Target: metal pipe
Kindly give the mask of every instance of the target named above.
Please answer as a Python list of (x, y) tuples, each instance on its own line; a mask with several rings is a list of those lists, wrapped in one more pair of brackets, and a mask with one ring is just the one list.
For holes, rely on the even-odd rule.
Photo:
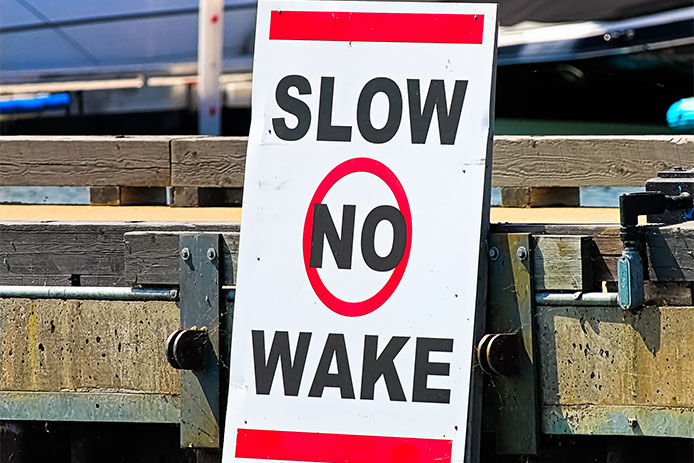
[(199, 0), (198, 37), (198, 79), (197, 83), (198, 99), (198, 133), (206, 135), (221, 135), (221, 95), (219, 82), (223, 56), (223, 28), (224, 0)]
[(0, 286), (0, 298), (58, 299), (82, 299), (105, 300), (132, 300), (147, 301), (151, 300), (170, 301), (176, 301), (178, 297), (178, 290), (174, 288), (143, 288), (121, 287), (52, 286)]
[(595, 292), (589, 293), (576, 292), (572, 293), (536, 293), (535, 298), (536, 305), (553, 306), (618, 306), (618, 293), (614, 292)]
[[(69, 286), (6, 286), (0, 285), (0, 298), (60, 299), (122, 300), (143, 301), (155, 300), (166, 301), (178, 301), (178, 288), (143, 288), (121, 287), (91, 287)], [(223, 298), (227, 301), (235, 301), (235, 287), (222, 287)]]

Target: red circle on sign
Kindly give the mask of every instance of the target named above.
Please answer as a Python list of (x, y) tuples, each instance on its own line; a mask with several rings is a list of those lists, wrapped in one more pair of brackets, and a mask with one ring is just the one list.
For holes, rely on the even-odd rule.
[[(341, 315), (352, 317), (362, 316), (373, 312), (388, 300), (399, 284), (404, 274), (408, 261), (411, 247), (412, 223), (409, 203), (404, 190), (399, 180), (389, 168), (381, 162), (368, 158), (354, 158), (340, 164), (330, 171), (319, 185), (310, 202), (305, 221), (303, 235), (303, 247), (304, 263), (310, 284), (318, 297), (329, 309)], [(324, 284), (316, 268), (310, 267), (310, 259), (313, 223), (313, 206), (322, 202), (328, 192), (339, 180), (348, 175), (357, 172), (363, 172), (370, 173), (380, 178), (390, 189), (395, 197), (406, 224), (407, 232), (405, 249), (402, 258), (383, 287), (374, 295), (367, 299), (357, 302), (349, 302), (341, 299), (332, 294)]]

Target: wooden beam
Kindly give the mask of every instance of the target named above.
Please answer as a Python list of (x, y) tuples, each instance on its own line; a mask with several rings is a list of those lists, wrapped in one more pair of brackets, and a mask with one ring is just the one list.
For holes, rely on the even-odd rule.
[(501, 187), (501, 203), (502, 207), (576, 207), (580, 205), (580, 192), (578, 187)]
[(173, 137), (160, 136), (113, 137), (29, 136), (0, 137), (0, 186), (168, 186), (170, 182), (169, 144)]
[[(160, 232), (173, 231), (177, 233), (210, 231), (215, 232), (229, 232), (238, 231), (238, 223), (213, 224), (201, 223), (132, 223), (116, 222), (110, 223), (42, 222), (14, 223), (0, 223), (0, 285), (52, 285), (119, 286), (131, 283), (126, 277), (125, 268), (126, 247), (123, 238), (126, 233), (139, 231)], [(161, 263), (149, 259), (148, 263), (155, 268)], [(177, 284), (177, 280), (164, 283)], [(178, 276), (178, 266), (173, 270)]]
[[(519, 136), (496, 136), (494, 146), (493, 186), (569, 187), (590, 186), (642, 186), (648, 178), (655, 177), (658, 171), (678, 166), (691, 166), (694, 149), (694, 136), (561, 136), (541, 137)], [(247, 138), (239, 137), (208, 139), (180, 139), (172, 142), (172, 184), (187, 186), (241, 187), (243, 183), (243, 173)]]
[(493, 186), (571, 187), (576, 186), (643, 186), (646, 180), (656, 176), (658, 171), (680, 166), (692, 166), (694, 162), (694, 136), (549, 136), (543, 137), (513, 136), (495, 137), (494, 153)]
[(236, 188), (243, 188), (247, 137), (216, 137), (214, 138), (193, 138), (173, 140), (171, 147), (171, 181), (173, 186), (221, 187)]
[[(247, 137), (241, 137), (34, 137), (0, 137), (0, 185), (108, 186), (180, 186), (242, 188), (243, 183)], [(676, 136), (562, 136), (540, 137), (518, 136), (499, 136), (495, 138), (494, 153), (493, 185), (505, 187), (641, 186), (660, 171), (678, 166), (693, 166), (694, 136)]]
[[(143, 231), (125, 233), (124, 238), (126, 251), (125, 258), (125, 280), (127, 284), (138, 285), (179, 285), (180, 271), (179, 239), (182, 232), (174, 231), (163, 231), (159, 232)], [(238, 227), (234, 231), (228, 229), (222, 234), (223, 240), (221, 244), (222, 284), (227, 285), (234, 285), (237, 263), (239, 236)]]
[(565, 235), (546, 235), (536, 237), (533, 255), (533, 271), (535, 290), (540, 291), (569, 290), (578, 291), (593, 291), (594, 289), (590, 255), (591, 251), (591, 237), (580, 235), (571, 236)]

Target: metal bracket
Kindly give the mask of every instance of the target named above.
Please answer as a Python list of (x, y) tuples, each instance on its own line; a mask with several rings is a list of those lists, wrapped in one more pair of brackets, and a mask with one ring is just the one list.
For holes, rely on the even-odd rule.
[[(174, 333), (177, 339), (172, 339), (170, 355), (179, 366), (193, 369), (181, 369), (181, 406), (180, 429), (181, 447), (216, 448), (220, 446), (220, 314), (221, 307), (220, 248), (220, 236), (216, 234), (199, 234), (195, 235), (180, 235), (180, 278), (179, 305), (182, 331)], [(193, 359), (185, 359), (186, 350), (195, 354)], [(175, 346), (180, 346), (177, 352)]]
[(493, 333), (482, 338), (478, 351), (480, 368), (488, 370), (494, 376), (488, 376), (484, 414), (493, 419), (493, 426), (496, 436), (496, 449), (498, 454), (537, 454), (539, 431), (537, 380), (535, 368), (532, 275), (531, 235), (520, 234), (489, 234), (489, 265), (487, 319), (487, 333)]

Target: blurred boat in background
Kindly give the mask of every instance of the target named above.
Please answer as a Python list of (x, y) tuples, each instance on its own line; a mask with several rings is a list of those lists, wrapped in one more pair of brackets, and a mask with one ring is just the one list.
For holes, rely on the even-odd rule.
[[(2, 0), (0, 7), (0, 98), (7, 100), (41, 98), (52, 93), (68, 92), (71, 98), (63, 108), (42, 108), (40, 113), (14, 115), (5, 109), (0, 117), (3, 133), (194, 133), (196, 122), (194, 117), (197, 49), (198, 0), (114, 0), (110, 2), (34, 0)], [(603, 121), (636, 128), (642, 133), (667, 130), (664, 117), (669, 106), (681, 99), (694, 95), (694, 7), (689, 0), (614, 0), (610, 1), (502, 0), (498, 58), (497, 117), (520, 120), (569, 121), (592, 124)], [(224, 134), (243, 134), (248, 128), (256, 2), (245, 0), (226, 0), (224, 18)], [(9, 104), (4, 107), (28, 107)]]

